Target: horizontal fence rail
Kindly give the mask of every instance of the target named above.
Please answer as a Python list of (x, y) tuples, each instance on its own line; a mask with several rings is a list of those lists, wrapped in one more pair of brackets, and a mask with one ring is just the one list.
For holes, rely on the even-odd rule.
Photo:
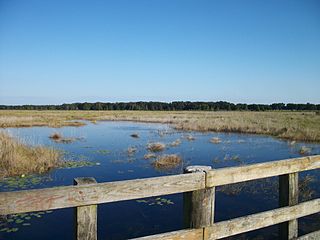
[[(75, 178), (75, 186), (68, 186), (10, 192), (0, 192), (0, 215), (49, 210), (73, 207), (77, 207), (77, 236), (78, 240), (87, 239), (96, 240), (97, 236), (96, 230), (97, 226), (96, 206), (99, 204), (179, 193), (184, 193), (185, 225), (187, 229), (138, 238), (139, 240), (158, 239), (164, 240), (187, 239), (219, 239), (281, 223), (280, 232), (280, 239), (297, 239), (301, 240), (320, 239), (320, 230), (298, 238), (298, 226), (297, 219), (302, 217), (320, 212), (320, 199), (313, 200), (298, 204), (298, 172), (320, 168), (320, 155), (313, 156), (261, 163), (238, 167), (232, 167), (213, 170), (209, 167), (203, 166), (195, 166), (187, 168), (186, 174), (103, 183), (96, 183), (94, 178)], [(270, 177), (279, 176), (280, 194), (280, 208), (216, 223), (213, 222), (214, 216), (215, 187), (230, 184)]]
[(43, 189), (27, 190), (12, 192), (8, 192), (0, 193), (0, 215), (28, 212), (50, 210), (57, 209), (113, 202), (125, 200), (130, 200), (149, 197), (173, 194), (201, 189), (205, 188), (205, 173), (196, 173), (191, 175), (187, 175), (183, 174), (163, 177), (159, 177), (142, 179), (102, 183), (97, 183), (84, 185), (47, 188)]

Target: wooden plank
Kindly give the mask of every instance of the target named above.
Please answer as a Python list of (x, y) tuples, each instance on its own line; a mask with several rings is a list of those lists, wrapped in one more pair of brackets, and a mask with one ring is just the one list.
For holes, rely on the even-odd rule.
[[(76, 211), (75, 218), (76, 216), (76, 234), (77, 240), (97, 240), (97, 205), (88, 205), (90, 206), (85, 206), (77, 207), (75, 211)], [(77, 185), (83, 185), (96, 183), (96, 179), (89, 177), (91, 178), (85, 177), (87, 178), (75, 178), (74, 180), (74, 184)]]
[(206, 181), (207, 183), (206, 187), (212, 187), (241, 182), (269, 177), (292, 173), (302, 171), (310, 170), (320, 168), (320, 155), (315, 155), (317, 156), (312, 156), (292, 159), (263, 163), (248, 165), (249, 166), (234, 167), (212, 170), (208, 172)]
[(191, 229), (176, 231), (161, 234), (153, 235), (137, 238), (131, 239), (134, 240), (178, 240), (202, 240), (203, 238), (203, 229), (201, 228), (197, 229)]
[(219, 239), (254, 230), (262, 228), (281, 223), (287, 221), (316, 213), (320, 211), (320, 198), (302, 203), (298, 205), (285, 207), (260, 213), (234, 219), (220, 222), (213, 224), (213, 226), (205, 228), (205, 235), (207, 235), (209, 239)]
[[(184, 224), (186, 228), (199, 228), (212, 225), (214, 217), (214, 212), (215, 188), (213, 187), (211, 188), (207, 188), (190, 192), (184, 193), (183, 197), (184, 213)], [(185, 174), (188, 174), (198, 172), (203, 172), (205, 173), (211, 170), (211, 166), (189, 166), (184, 169)]]
[(205, 188), (205, 173), (195, 173), (191, 174), (185, 174), (159, 177), (124, 181), (90, 184), (82, 186), (71, 186), (50, 188), (44, 189), (28, 190), (13, 192), (4, 192), (0, 193), (0, 215), (37, 211), (49, 210), (56, 209), (89, 205), (128, 200), (179, 193), (184, 192), (197, 190)]
[(320, 238), (320, 230), (318, 231), (316, 231), (302, 236), (297, 238), (297, 240), (319, 240)]
[[(293, 173), (289, 174), (281, 175), (279, 177), (279, 205), (280, 207), (291, 206), (298, 204), (299, 191), (298, 190), (298, 173)], [(298, 219), (294, 219), (287, 222), (280, 224), (279, 229), (279, 238), (282, 240), (289, 240), (296, 239), (298, 236)]]

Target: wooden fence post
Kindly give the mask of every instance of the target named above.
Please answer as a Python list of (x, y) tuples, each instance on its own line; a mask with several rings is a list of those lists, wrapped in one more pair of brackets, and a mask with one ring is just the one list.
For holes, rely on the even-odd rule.
[[(207, 227), (213, 224), (214, 220), (214, 211), (215, 191), (215, 187), (210, 187), (205, 189), (193, 191), (194, 192), (187, 192), (183, 194), (184, 202), (184, 224), (186, 228), (200, 228)], [(209, 166), (189, 166), (184, 169), (184, 173), (205, 172), (210, 171), (212, 168)]]
[[(298, 204), (299, 191), (298, 190), (298, 172), (294, 173), (282, 175), (279, 176), (279, 203), (280, 207), (291, 206)], [(281, 240), (289, 240), (296, 239), (298, 236), (298, 221), (299, 220), (296, 219), (280, 224), (279, 229), (279, 236)]]
[[(77, 207), (75, 217), (76, 215), (76, 239), (79, 240), (97, 240), (97, 205), (88, 205), (90, 206), (85, 206)], [(80, 178), (75, 178), (74, 180), (74, 184), (77, 185), (82, 185), (96, 183), (96, 179), (89, 177), (82, 177)]]

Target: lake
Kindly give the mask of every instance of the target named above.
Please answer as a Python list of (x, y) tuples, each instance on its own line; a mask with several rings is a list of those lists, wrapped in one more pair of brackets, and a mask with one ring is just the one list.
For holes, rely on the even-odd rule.
[[(286, 141), (267, 136), (229, 133), (209, 133), (177, 131), (167, 125), (126, 122), (99, 122), (95, 124), (88, 122), (86, 126), (57, 128), (41, 127), (7, 129), (12, 135), (17, 136), (28, 144), (35, 145), (39, 144), (53, 147), (64, 151), (66, 160), (80, 161), (78, 165), (73, 165), (68, 168), (54, 170), (44, 175), (37, 175), (13, 178), (0, 182), (0, 191), (10, 191), (68, 185), (72, 185), (75, 177), (94, 177), (97, 182), (105, 182), (177, 174), (182, 173), (185, 166), (192, 165), (209, 165), (215, 168), (221, 168), (305, 156), (300, 154), (300, 150), (303, 146), (308, 149), (307, 155), (313, 155), (320, 154), (320, 145), (308, 143)], [(182, 229), (183, 225), (183, 217), (182, 194), (173, 195), (98, 205), (98, 239), (124, 239)], [(216, 215), (215, 222), (271, 209), (278, 207), (277, 177), (261, 180), (217, 188), (216, 199)], [(63, 209), (59, 210), (14, 215), (0, 221), (0, 239), (34, 240), (39, 239), (70, 239), (74, 237), (74, 209)], [(166, 144), (166, 148), (156, 155), (171, 154), (178, 154), (183, 160), (180, 165), (172, 169), (163, 170), (154, 168), (153, 159), (145, 159), (144, 156), (149, 152), (146, 146), (154, 142), (160, 142)], [(300, 173), (301, 190), (300, 199), (303, 201), (319, 197), (320, 193), (319, 179), (320, 175), (318, 170)], [(274, 226), (228, 239), (274, 239), (277, 235), (277, 226)], [(316, 230), (320, 223), (319, 214), (299, 219), (300, 227), (299, 232), (304, 233)], [(53, 141), (48, 137), (57, 132), (68, 138), (75, 138), (76, 141), (66, 144)], [(221, 142), (214, 144), (209, 140), (217, 137)], [(131, 137), (135, 133), (139, 137)]]

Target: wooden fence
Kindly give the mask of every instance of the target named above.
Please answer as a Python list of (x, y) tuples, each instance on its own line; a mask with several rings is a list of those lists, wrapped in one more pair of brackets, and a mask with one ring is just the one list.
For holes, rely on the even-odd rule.
[[(320, 212), (320, 198), (298, 204), (298, 172), (320, 168), (320, 155), (235, 167), (212, 170), (211, 167), (195, 166), (187, 167), (184, 174), (161, 177), (102, 183), (98, 183), (92, 178), (76, 178), (74, 186), (68, 186), (0, 193), (0, 215), (2, 215), (76, 207), (76, 232), (78, 240), (97, 240), (97, 204), (180, 193), (184, 193), (184, 217), (186, 226), (185, 230), (176, 231), (139, 238), (135, 240), (162, 239), (160, 240), (193, 239), (218, 239), (274, 225), (280, 223), (280, 239), (297, 239), (301, 240), (320, 239), (320, 230), (298, 238), (298, 223), (297, 219), (302, 217)], [(215, 187), (268, 177), (279, 176), (279, 198), (280, 208), (220, 222), (214, 223)]]

